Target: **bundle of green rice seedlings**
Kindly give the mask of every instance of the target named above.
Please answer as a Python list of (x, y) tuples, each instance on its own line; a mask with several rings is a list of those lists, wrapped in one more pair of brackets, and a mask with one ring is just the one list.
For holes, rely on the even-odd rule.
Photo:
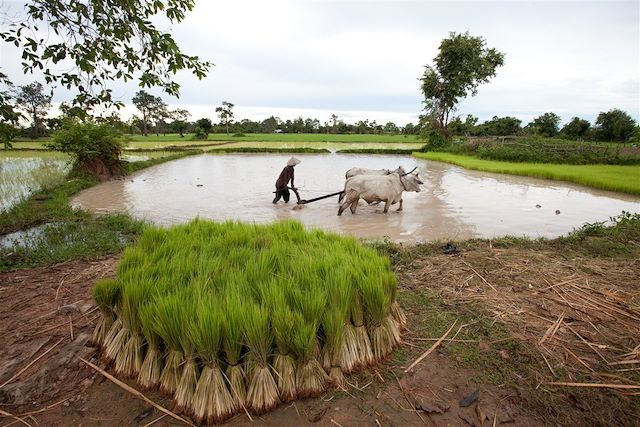
[(232, 413), (246, 407), (246, 400), (247, 396), (246, 385), (246, 377), (241, 361), (243, 346), (243, 325), (246, 314), (245, 309), (240, 290), (238, 286), (228, 286), (225, 291), (223, 317), (222, 327), (223, 329), (223, 338), (222, 342), (227, 365), (226, 374), (229, 383), (234, 406)]
[[(337, 387), (343, 387), (345, 382), (343, 371), (340, 366), (340, 353), (342, 346), (345, 314), (341, 310), (334, 308), (330, 308), (324, 313), (322, 325), (326, 340), (324, 348), (326, 357), (329, 359), (329, 376), (333, 384)], [(324, 367), (326, 372), (326, 367)]]
[(365, 320), (369, 331), (371, 335), (371, 343), (375, 362), (379, 361), (388, 355), (394, 348), (396, 341), (392, 331), (388, 326), (387, 321), (390, 303), (388, 296), (380, 285), (374, 281), (365, 281), (360, 284), (365, 311)]
[(244, 336), (248, 351), (246, 358), (248, 380), (247, 405), (254, 413), (259, 414), (266, 412), (279, 404), (278, 390), (274, 379), (269, 368), (268, 359), (273, 341), (273, 335), (270, 325), (269, 312), (266, 307), (250, 302), (245, 305)]
[(103, 279), (96, 282), (93, 291), (93, 296), (101, 315), (92, 336), (92, 342), (98, 346), (103, 346), (107, 336), (116, 318), (115, 308), (118, 303), (120, 296), (120, 287), (116, 279)]
[(184, 331), (185, 325), (184, 320), (186, 316), (184, 312), (184, 291), (179, 290), (172, 294), (156, 296), (151, 304), (154, 312), (154, 330), (162, 339), (166, 347), (166, 356), (164, 362), (164, 366), (160, 378), (160, 391), (173, 395), (176, 390), (182, 374), (182, 366), (184, 362), (184, 357), (181, 345), (180, 338)]
[(122, 293), (122, 317), (124, 324), (123, 330), (128, 330), (128, 337), (116, 359), (115, 368), (116, 372), (126, 377), (133, 377), (139, 375), (143, 360), (143, 343), (144, 345), (140, 320), (138, 315), (140, 307), (143, 305), (151, 291), (153, 284), (143, 281), (138, 278), (134, 283), (124, 283)]
[[(296, 385), (298, 396), (305, 397), (317, 395), (325, 390), (329, 379), (319, 360), (320, 354), (318, 339), (318, 331), (323, 313), (327, 307), (326, 294), (320, 282), (310, 275), (310, 271), (303, 267), (296, 271), (298, 283), (298, 287), (289, 288), (289, 297), (293, 302), (292, 307), (302, 315), (304, 322), (296, 326), (293, 338), (293, 344), (292, 349), (298, 361), (298, 365), (296, 373)], [(313, 265), (305, 262), (303, 266)]]
[(353, 324), (353, 329), (348, 324), (345, 330), (345, 340), (348, 341), (347, 346), (349, 352), (348, 355), (352, 355), (355, 349), (356, 357), (354, 363), (350, 366), (349, 360), (345, 360), (347, 354), (343, 358), (343, 366), (348, 373), (353, 369), (361, 366), (365, 367), (374, 363), (374, 356), (370, 339), (365, 325), (364, 304), (361, 290), (356, 288), (352, 293), (353, 301), (351, 307), (351, 317)]
[(329, 363), (329, 368), (323, 366), (328, 373), (335, 386), (344, 387), (344, 372), (342, 368), (343, 358), (342, 352), (345, 347), (344, 343), (345, 339), (344, 333), (346, 328), (348, 311), (352, 293), (352, 289), (348, 274), (342, 269), (337, 271), (332, 280), (328, 281), (328, 307), (323, 316), (322, 325), (325, 337), (324, 354)]
[(391, 271), (390, 261), (386, 258), (384, 258), (384, 263), (379, 274), (381, 278), (385, 291), (386, 291), (391, 302), (390, 309), (390, 314), (393, 319), (398, 325), (398, 342), (400, 340), (399, 330), (405, 330), (407, 325), (407, 319), (405, 314), (396, 300), (397, 294), (397, 282), (396, 278)]
[(219, 302), (213, 295), (211, 294), (202, 297), (195, 311), (195, 320), (189, 327), (188, 334), (203, 365), (202, 371), (191, 400), (191, 411), (196, 422), (220, 423), (236, 412), (236, 405), (229, 390), (220, 366), (219, 355), (222, 346), (223, 326), (223, 312), (220, 307)]
[(283, 288), (272, 286), (271, 309), (273, 314), (272, 323), (277, 351), (273, 363), (273, 368), (276, 374), (275, 378), (280, 395), (280, 399), (284, 402), (289, 402), (294, 400), (297, 394), (296, 387), (296, 362), (291, 352), (291, 348), (290, 341), (295, 329), (303, 320), (302, 315), (294, 311), (288, 306), (285, 293)]
[[(188, 332), (193, 322), (193, 315), (199, 306), (207, 303), (200, 300), (196, 304), (194, 300), (195, 296), (188, 294), (182, 300), (183, 305), (181, 313), (182, 332), (179, 337), (180, 345), (184, 358), (184, 363), (182, 367), (182, 373), (174, 394), (174, 411), (181, 412), (190, 407), (198, 380), (198, 367), (196, 361), (196, 350), (193, 341)], [(201, 294), (197, 298), (203, 298)]]
[(155, 332), (154, 326), (155, 316), (154, 312), (155, 308), (152, 304), (146, 304), (139, 308), (139, 316), (141, 328), (147, 344), (147, 349), (138, 377), (138, 384), (145, 390), (154, 389), (159, 385), (162, 368), (162, 340), (159, 335)]
[(314, 346), (316, 341), (317, 329), (317, 325), (306, 321), (302, 315), (302, 323), (297, 324), (291, 339), (291, 346), (298, 362), (296, 373), (296, 386), (299, 398), (303, 398), (317, 395), (323, 392), (330, 380), (318, 360), (314, 354)]

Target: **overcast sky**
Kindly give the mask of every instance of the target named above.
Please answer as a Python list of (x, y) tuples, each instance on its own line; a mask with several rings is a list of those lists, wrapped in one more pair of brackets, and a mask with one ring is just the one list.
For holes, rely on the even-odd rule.
[[(193, 119), (209, 117), (217, 121), (214, 108), (226, 100), (235, 104), (236, 119), (263, 119), (273, 114), (285, 119), (301, 115), (327, 121), (333, 112), (349, 123), (367, 117), (382, 122), (391, 120), (401, 125), (415, 121), (423, 108), (418, 78), (437, 53), (440, 41), (453, 31), (484, 37), (488, 45), (505, 53), (505, 63), (491, 82), (480, 87), (477, 96), (460, 103), (457, 114), (479, 116), (482, 121), (495, 115), (519, 117), (525, 123), (548, 110), (559, 114), (565, 122), (575, 115), (594, 121), (599, 112), (619, 107), (640, 121), (640, 2), (636, 1), (466, 1), (274, 1), (254, 0), (212, 1), (199, 0), (185, 21), (172, 27), (160, 26), (172, 33), (185, 53), (198, 55), (215, 63), (207, 78), (200, 81), (186, 73), (180, 73), (181, 96), (178, 100), (151, 89), (172, 106), (190, 109)], [(20, 69), (20, 51), (2, 45), (1, 66), (17, 84), (29, 83), (40, 76), (24, 76)], [(128, 104), (139, 87), (134, 84), (114, 84), (114, 95)], [(58, 102), (70, 99), (70, 93), (58, 90), (53, 100)], [(21, 2), (9, 1), (4, 6), (19, 10)], [(127, 116), (136, 109), (128, 107), (122, 115)]]

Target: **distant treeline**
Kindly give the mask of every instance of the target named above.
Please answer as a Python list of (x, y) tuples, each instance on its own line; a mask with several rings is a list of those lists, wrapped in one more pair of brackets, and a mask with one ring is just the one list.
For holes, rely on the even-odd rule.
[[(48, 136), (70, 120), (84, 121), (88, 119), (108, 124), (125, 133), (146, 135), (152, 133), (157, 135), (170, 133), (193, 134), (195, 139), (206, 139), (210, 133), (245, 134), (260, 133), (355, 134), (386, 134), (421, 135), (425, 140), (434, 127), (434, 119), (424, 115), (419, 116), (418, 123), (397, 124), (390, 121), (383, 124), (367, 119), (348, 124), (334, 113), (327, 121), (322, 122), (316, 118), (299, 118), (283, 120), (274, 116), (261, 121), (245, 119), (234, 121), (233, 104), (225, 101), (222, 106), (214, 109), (221, 121), (216, 123), (207, 117), (192, 121), (190, 112), (181, 109), (169, 110), (167, 104), (160, 98), (140, 90), (131, 101), (141, 113), (124, 122), (116, 112), (106, 117), (91, 118), (85, 109), (63, 103), (60, 107), (61, 116), (45, 119), (51, 107), (50, 98), (45, 97), (43, 85), (35, 84), (19, 87), (24, 93), (35, 93), (32, 97), (23, 97), (34, 101), (18, 103), (17, 108), (30, 116), (30, 126), (22, 129), (7, 125), (0, 127), (1, 140), (10, 140), (17, 136), (29, 136), (33, 137)], [(632, 139), (636, 142), (640, 137), (637, 124), (629, 114), (619, 109), (613, 109), (606, 112), (601, 112), (593, 124), (582, 118), (574, 117), (566, 124), (560, 128), (561, 117), (552, 112), (542, 114), (524, 126), (521, 120), (510, 116), (496, 117), (478, 124), (478, 118), (471, 115), (455, 118), (448, 123), (446, 134), (456, 136), (505, 136), (526, 135), (556, 137), (565, 139), (627, 142)], [(40, 98), (46, 98), (42, 102), (36, 103)]]

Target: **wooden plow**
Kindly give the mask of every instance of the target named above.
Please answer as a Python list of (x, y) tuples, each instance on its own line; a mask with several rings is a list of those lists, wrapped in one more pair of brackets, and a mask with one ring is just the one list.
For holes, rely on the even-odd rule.
[(342, 190), (337, 192), (322, 196), (317, 197), (310, 199), (301, 199), (301, 198), (297, 189), (292, 187), (285, 187), (288, 189), (292, 191), (296, 196), (298, 205), (303, 205), (324, 199), (342, 194), (343, 192)]

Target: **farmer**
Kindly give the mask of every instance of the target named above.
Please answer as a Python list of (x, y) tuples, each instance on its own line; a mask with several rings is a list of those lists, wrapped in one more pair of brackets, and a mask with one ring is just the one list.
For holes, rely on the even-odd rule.
[(291, 157), (282, 171), (277, 180), (275, 184), (276, 188), (276, 194), (273, 200), (274, 204), (278, 202), (282, 197), (287, 204), (290, 198), (290, 193), (287, 187), (289, 182), (291, 183), (291, 187), (295, 189), (294, 182), (294, 167), (301, 162), (300, 160), (294, 157)]

